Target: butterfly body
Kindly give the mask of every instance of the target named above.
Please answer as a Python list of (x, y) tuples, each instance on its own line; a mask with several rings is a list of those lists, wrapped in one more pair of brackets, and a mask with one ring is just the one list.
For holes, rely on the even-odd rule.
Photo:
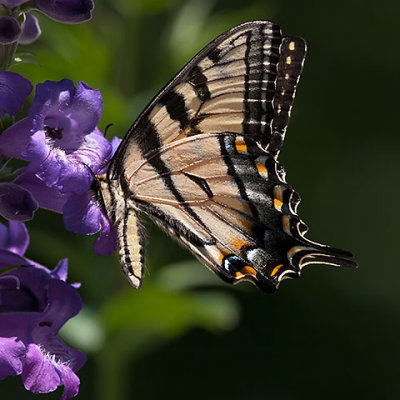
[(286, 130), (297, 84), (301, 72), (305, 54), (305, 43), (302, 38), (282, 38), (279, 26), (269, 21), (255, 21), (240, 25), (224, 33), (208, 45), (179, 72), (153, 100), (131, 127), (112, 160), (107, 176), (97, 178), (96, 195), (111, 222), (117, 230), (123, 270), (134, 288), (140, 286), (144, 268), (144, 238), (138, 219), (138, 213), (143, 212), (184, 244), (208, 267), (226, 281), (234, 283), (247, 279), (267, 292), (273, 292), (283, 278), (298, 276), (302, 267), (309, 263), (326, 263), (338, 266), (355, 266), (348, 258), (350, 253), (312, 242), (304, 237), (307, 227), (297, 216), (298, 194), (286, 183), (284, 170), (277, 160)]

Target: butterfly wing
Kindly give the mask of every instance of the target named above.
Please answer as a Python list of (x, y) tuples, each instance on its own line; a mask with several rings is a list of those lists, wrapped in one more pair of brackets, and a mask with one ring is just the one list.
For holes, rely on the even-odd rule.
[(113, 159), (108, 175), (109, 180), (118, 181), (135, 208), (143, 211), (187, 245), (199, 259), (226, 281), (235, 283), (241, 280), (249, 280), (267, 292), (272, 292), (284, 277), (297, 276), (303, 266), (309, 263), (325, 263), (341, 266), (353, 266), (349, 253), (312, 242), (303, 236), (307, 229), (295, 213), (300, 198), (285, 181), (284, 170), (277, 160), (287, 126), (296, 88), (303, 64), (306, 48), (302, 38), (282, 38), (278, 25), (268, 21), (256, 21), (240, 25), (222, 34), (195, 56), (155, 98), (132, 126)]

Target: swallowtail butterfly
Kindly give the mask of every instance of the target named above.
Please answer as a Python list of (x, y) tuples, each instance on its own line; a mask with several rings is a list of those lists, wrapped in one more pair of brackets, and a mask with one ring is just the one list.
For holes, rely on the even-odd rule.
[(252, 21), (232, 28), (215, 39), (195, 56), (155, 97), (132, 125), (113, 158), (106, 176), (97, 176), (93, 188), (97, 201), (117, 230), (122, 267), (131, 285), (140, 288), (144, 269), (144, 237), (137, 215), (142, 212), (164, 228), (191, 250), (196, 257), (225, 281), (232, 283), (248, 280), (267, 292), (273, 292), (284, 278), (297, 277), (304, 266), (313, 262), (352, 268), (358, 264), (350, 260), (351, 253), (313, 242), (304, 237), (308, 229), (296, 214), (300, 196), (286, 183), (284, 168), (277, 160), (284, 138), (306, 51), (305, 41), (298, 37), (283, 37), (279, 25), (269, 21)]

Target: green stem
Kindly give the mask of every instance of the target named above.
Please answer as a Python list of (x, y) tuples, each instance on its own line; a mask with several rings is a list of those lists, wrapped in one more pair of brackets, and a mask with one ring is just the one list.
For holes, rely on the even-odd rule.
[(17, 47), (18, 43), (16, 40), (14, 43), (2, 45), (0, 49), (0, 70), (8, 70), (12, 64)]

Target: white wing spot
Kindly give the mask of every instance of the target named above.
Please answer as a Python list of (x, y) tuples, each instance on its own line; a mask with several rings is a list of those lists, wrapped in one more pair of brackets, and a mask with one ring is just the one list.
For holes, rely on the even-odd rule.
[(289, 46), (289, 50), (293, 51), (295, 48), (295, 42), (291, 41), (293, 42), (290, 42)]

